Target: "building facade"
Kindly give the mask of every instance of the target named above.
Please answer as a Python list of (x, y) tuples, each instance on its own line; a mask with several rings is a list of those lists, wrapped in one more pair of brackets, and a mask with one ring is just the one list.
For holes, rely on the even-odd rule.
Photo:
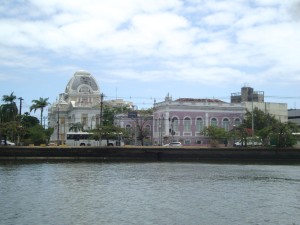
[(186, 145), (207, 145), (209, 140), (203, 133), (203, 129), (206, 127), (211, 126), (223, 127), (227, 132), (242, 123), (245, 112), (244, 106), (240, 103), (228, 103), (215, 99), (201, 99), (181, 98), (173, 101), (171, 97), (168, 95), (163, 102), (154, 103), (153, 122), (153, 143), (156, 145), (162, 145), (174, 141), (179, 141)]
[(139, 115), (137, 111), (133, 111), (126, 114), (120, 114), (116, 115), (114, 121), (114, 125), (124, 129), (127, 131), (130, 136), (129, 140), (124, 140), (125, 144), (136, 145), (140, 145), (142, 144), (141, 140), (138, 140), (141, 132), (143, 137), (144, 135), (143, 141), (143, 145), (153, 145), (153, 115), (151, 114), (147, 114), (141, 115), (140, 113)]
[(48, 119), (49, 127), (54, 127), (54, 132), (51, 137), (49, 141), (63, 143), (66, 138), (66, 134), (70, 129), (73, 126), (77, 123), (81, 123), (84, 130), (89, 130), (94, 128), (100, 124), (101, 98), (100, 89), (94, 77), (90, 73), (83, 71), (77, 71), (70, 80), (65, 88), (65, 92), (60, 94), (58, 100), (49, 107), (48, 115)]
[[(135, 118), (127, 114), (120, 114), (115, 116), (115, 125), (119, 127), (127, 129), (132, 135), (132, 140), (130, 144), (140, 144), (137, 138), (142, 129), (147, 131), (144, 145), (162, 145), (174, 141), (179, 141), (186, 145), (207, 145), (209, 140), (203, 133), (204, 127), (213, 126), (221, 127), (228, 131), (242, 123), (245, 114), (247, 110), (251, 112), (255, 107), (265, 112), (273, 115), (282, 122), (288, 122), (288, 117), (287, 104), (283, 103), (270, 103), (264, 102), (264, 96), (263, 92), (254, 92), (253, 88), (247, 87), (243, 87), (240, 93), (235, 93), (231, 95), (231, 104), (217, 99), (204, 99), (182, 98), (174, 100), (168, 94), (163, 102), (154, 103), (153, 108), (153, 113), (150, 115), (139, 115)], [(50, 142), (64, 143), (66, 139), (66, 135), (74, 125), (80, 123), (84, 130), (91, 130), (101, 125), (102, 117), (103, 104), (108, 104), (113, 107), (127, 106), (134, 111), (133, 102), (125, 102), (121, 99), (117, 99), (104, 102), (98, 83), (90, 73), (83, 71), (77, 71), (70, 80), (65, 88), (65, 92), (60, 94), (58, 100), (49, 107), (48, 114), (48, 119), (49, 127), (54, 128), (54, 132), (51, 137)]]
[(99, 85), (93, 76), (89, 73), (85, 71), (77, 71), (69, 81), (65, 89), (65, 92), (60, 94), (58, 100), (49, 107), (48, 114), (48, 126), (54, 128), (54, 132), (49, 141), (63, 143), (66, 139), (66, 135), (70, 130), (73, 127), (78, 124), (82, 125), (83, 130), (91, 130), (101, 125), (103, 105), (108, 105), (112, 107), (120, 107), (125, 106), (128, 108), (133, 108), (133, 103), (120, 99), (116, 99), (107, 101), (103, 100), (105, 96), (101, 93)]
[(300, 109), (289, 109), (288, 112), (288, 121), (291, 122), (295, 123), (300, 129)]
[(288, 118), (287, 105), (286, 103), (281, 103), (265, 102), (264, 99), (264, 92), (262, 91), (256, 91), (251, 87), (245, 86), (241, 88), (241, 92), (231, 94), (231, 103), (241, 103), (244, 105), (245, 109), (251, 112), (253, 109), (257, 108), (265, 113), (268, 113), (272, 115), (281, 122), (285, 123), (288, 122)]

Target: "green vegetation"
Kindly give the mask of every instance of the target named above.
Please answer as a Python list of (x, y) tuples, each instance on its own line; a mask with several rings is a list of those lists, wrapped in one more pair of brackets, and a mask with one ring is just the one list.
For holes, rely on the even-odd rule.
[(228, 142), (227, 143), (228, 134), (224, 129), (219, 127), (213, 126), (209, 126), (204, 128), (203, 132), (205, 135), (210, 137), (210, 145), (213, 147), (217, 147), (221, 141), (222, 142), (225, 143), (226, 146)]
[[(264, 146), (287, 147), (291, 147), (296, 144), (296, 137), (291, 133), (295, 133), (299, 132), (299, 127), (292, 123), (283, 123), (276, 119), (275, 117), (256, 108), (253, 111), (253, 117), (252, 112), (247, 111), (244, 118), (243, 123), (238, 126), (234, 126), (234, 128), (228, 132), (227, 132), (222, 128), (214, 126), (211, 126), (204, 128), (203, 132), (206, 136), (210, 137), (210, 146), (215, 147), (222, 143), (226, 146), (229, 139), (233, 142), (240, 140), (242, 141), (244, 146), (251, 146), (252, 141), (257, 142), (262, 141), (262, 145)], [(253, 118), (254, 132), (252, 132), (252, 118)], [(251, 138), (253, 134), (254, 138)]]
[(22, 116), (18, 114), (18, 109), (16, 105), (16, 97), (13, 92), (9, 95), (3, 95), (2, 101), (5, 103), (0, 106), (0, 138), (5, 140), (9, 140), (19, 145), (24, 145), (33, 144), (37, 145), (42, 144), (48, 144), (50, 137), (53, 132), (53, 128), (45, 129), (42, 125), (42, 120), (43, 108), (48, 105), (48, 98), (45, 99), (41, 98), (38, 100), (33, 100), (33, 104), (30, 108), (30, 110), (34, 110), (41, 109), (41, 118), (40, 122), (36, 117), (30, 116), (29, 112), (25, 112)]
[[(242, 140), (247, 146), (247, 140), (253, 136), (261, 140), (264, 146), (291, 147), (296, 143), (296, 138), (291, 134), (299, 131), (299, 127), (292, 123), (282, 123), (273, 116), (256, 108), (251, 112), (247, 111), (241, 125), (234, 127), (231, 131), (227, 132), (222, 128), (211, 126), (205, 128), (203, 133), (211, 138), (210, 142), (211, 146), (216, 146), (221, 143), (227, 145), (229, 139), (234, 140)], [(31, 144), (39, 145), (40, 144), (47, 144), (53, 131), (53, 128), (45, 129), (42, 125), (43, 110), (49, 103), (47, 98), (41, 98), (32, 101), (30, 111), (40, 110), (40, 120), (26, 112), (22, 115), (18, 113), (16, 102), (16, 97), (13, 92), (9, 95), (3, 95), (2, 99), (3, 103), (0, 107), (0, 139), (9, 140), (18, 144), (26, 145)], [(116, 126), (116, 115), (129, 113), (130, 109), (126, 107), (111, 107), (105, 104), (101, 120), (101, 125), (92, 130), (96, 139), (117, 139), (121, 133), (126, 144), (133, 143), (136, 139), (142, 145), (150, 141), (151, 132), (148, 128), (147, 123), (152, 120), (153, 109), (143, 110), (137, 110), (137, 118), (131, 118), (134, 126), (129, 129), (123, 129)], [(81, 123), (75, 123), (70, 127), (70, 131), (83, 131), (83, 127)], [(254, 132), (252, 129), (252, 117), (253, 118)]]
[(117, 126), (115, 126), (115, 116), (116, 114), (121, 112), (127, 108), (121, 107), (112, 107), (105, 105), (103, 109), (102, 126), (98, 125), (95, 129), (91, 130), (94, 135), (94, 139), (99, 140), (104, 140), (115, 139), (119, 139), (120, 134), (125, 134), (126, 130), (121, 128)]
[(50, 104), (48, 101), (49, 98), (41, 98), (41, 97), (37, 100), (32, 100), (32, 104), (33, 103), (30, 108), (30, 113), (33, 109), (34, 111), (35, 112), (38, 108), (40, 111), (40, 123), (42, 126), (43, 111), (46, 106)]
[(289, 147), (293, 146), (296, 142), (296, 140), (292, 133), (299, 132), (299, 128), (295, 124), (291, 123), (283, 123), (278, 120), (273, 116), (268, 113), (265, 113), (261, 110), (255, 108), (253, 111), (253, 116), (252, 116), (252, 112), (247, 111), (243, 123), (239, 126), (234, 128), (231, 132), (231, 136), (238, 138), (247, 142), (246, 138), (252, 136), (252, 117), (253, 117), (254, 133), (254, 137), (258, 137), (261, 139), (264, 146)]

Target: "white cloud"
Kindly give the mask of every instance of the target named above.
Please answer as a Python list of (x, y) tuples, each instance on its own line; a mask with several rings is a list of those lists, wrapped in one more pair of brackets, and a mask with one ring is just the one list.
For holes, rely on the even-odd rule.
[(275, 81), (283, 82), (282, 74), (289, 74), (287, 81), (299, 81), (298, 59), (300, 58), (300, 42), (299, 21), (296, 16), (299, 8), (292, 6), (300, 6), (299, 1), (261, 0), (248, 1), (240, 0), (229, 0), (225, 1), (213, 0), (208, 1), (192, 0), (129, 0), (121, 1), (117, 0), (103, 1), (89, 0), (83, 1), (63, 0), (31, 0), (21, 3), (16, 2), (13, 8), (8, 1), (0, 7), (0, 25), (2, 29), (0, 36), (0, 49), (7, 54), (0, 56), (0, 67), (39, 68), (47, 72), (52, 66), (58, 68), (73, 68), (85, 66), (102, 72), (111, 71), (101, 78), (110, 82), (123, 81), (127, 79), (144, 82), (154, 81), (158, 79), (167, 80), (194, 82), (212, 85), (225, 85), (233, 82), (238, 83), (257, 81), (268, 84), (273, 76)]

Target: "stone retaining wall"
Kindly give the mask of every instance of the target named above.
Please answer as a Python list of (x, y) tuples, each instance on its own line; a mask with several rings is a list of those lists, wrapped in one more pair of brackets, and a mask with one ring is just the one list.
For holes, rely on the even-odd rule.
[(72, 160), (91, 160), (114, 161), (126, 161), (130, 160), (139, 161), (191, 161), (208, 162), (212, 161), (217, 162), (257, 162), (294, 163), (300, 163), (300, 149), (275, 149), (253, 148), (170, 148), (144, 147), (92, 147), (23, 147), (7, 146), (9, 147), (0, 146), (0, 160), (36, 159), (51, 160), (49, 159)]

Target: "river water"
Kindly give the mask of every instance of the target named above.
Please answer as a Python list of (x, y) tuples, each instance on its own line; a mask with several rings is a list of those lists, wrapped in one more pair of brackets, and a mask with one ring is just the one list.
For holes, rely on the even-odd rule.
[(209, 225), (235, 225), (252, 224), (293, 225), (300, 224), (300, 165), (247, 165), (225, 164), (183, 163), (141, 163), (63, 162), (9, 162), (0, 162), (0, 225), (66, 225), (99, 224), (103, 225), (134, 224), (141, 225), (145, 224), (188, 225), (198, 224)]

